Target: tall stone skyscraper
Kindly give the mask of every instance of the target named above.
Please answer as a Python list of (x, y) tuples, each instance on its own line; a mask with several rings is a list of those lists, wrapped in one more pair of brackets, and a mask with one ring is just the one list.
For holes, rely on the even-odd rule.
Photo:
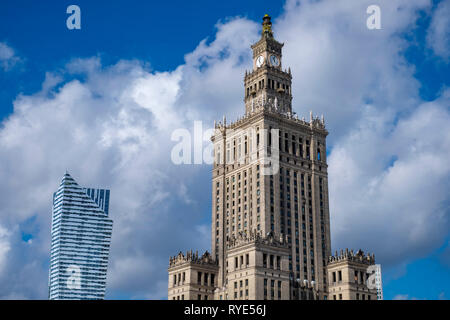
[[(327, 299), (329, 289), (327, 265), (331, 255), (330, 229), (326, 143), (327, 132), (323, 116), (319, 119), (310, 112), (309, 120), (299, 119), (292, 110), (291, 70), (283, 68), (282, 59), (283, 44), (274, 39), (270, 16), (264, 15), (260, 40), (251, 46), (253, 53), (253, 69), (244, 76), (244, 92), (245, 114), (235, 122), (227, 124), (225, 116), (223, 121), (215, 124), (215, 133), (212, 138), (215, 159), (212, 171), (212, 237), (211, 252), (199, 257), (197, 253), (180, 254), (170, 259), (169, 274), (169, 299), (204, 299)], [(215, 282), (206, 281), (213, 275)]]
[(106, 277), (113, 222), (108, 216), (110, 191), (102, 189), (81, 188), (70, 175), (66, 173), (61, 182), (59, 189), (53, 195), (51, 256), (49, 276), (49, 299), (104, 299), (106, 286)]
[[(237, 236), (242, 232), (246, 234), (253, 230), (265, 235), (271, 232), (285, 237), (289, 246), (288, 265), (291, 282), (315, 281), (322, 292), (326, 283), (324, 266), (331, 251), (330, 240), (328, 201), (328, 188), (326, 156), (326, 139), (327, 133), (323, 121), (311, 118), (309, 122), (297, 119), (292, 112), (291, 71), (283, 69), (282, 58), (282, 45), (273, 36), (269, 15), (263, 18), (263, 29), (261, 39), (252, 46), (253, 54), (253, 68), (244, 78), (245, 98), (245, 117), (234, 123), (217, 125), (218, 133), (213, 139), (216, 152), (223, 159), (217, 159), (213, 171), (213, 215), (212, 254), (217, 257), (221, 271), (219, 275), (219, 286), (224, 284), (227, 271), (225, 260), (227, 252), (227, 240)], [(279, 170), (272, 175), (263, 175), (261, 157), (266, 149), (270, 155), (273, 151), (278, 151)], [(278, 139), (278, 150), (273, 150), (274, 139)], [(278, 129), (278, 137), (275, 138), (273, 129)], [(297, 294), (296, 290), (291, 291), (292, 296)]]

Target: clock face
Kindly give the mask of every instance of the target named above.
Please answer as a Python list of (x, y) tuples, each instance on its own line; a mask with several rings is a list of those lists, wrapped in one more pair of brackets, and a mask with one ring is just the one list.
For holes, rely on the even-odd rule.
[(256, 59), (256, 65), (258, 68), (261, 67), (264, 62), (264, 58), (262, 55), (260, 56)]
[(271, 65), (277, 67), (275, 66), (279, 66), (279, 61), (278, 57), (274, 56), (276, 55), (271, 55), (270, 58)]

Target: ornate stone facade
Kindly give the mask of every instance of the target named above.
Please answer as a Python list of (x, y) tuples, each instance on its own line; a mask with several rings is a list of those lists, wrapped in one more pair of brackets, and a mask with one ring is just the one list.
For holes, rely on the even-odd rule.
[(275, 237), (274, 233), (270, 233), (265, 237), (261, 237), (260, 233), (253, 232), (247, 237), (245, 233), (240, 233), (238, 237), (233, 237), (229, 242), (227, 248), (227, 263), (228, 269), (225, 288), (223, 288), (225, 295), (219, 290), (215, 298), (222, 299), (238, 299), (261, 300), (265, 299), (280, 300), (285, 300), (289, 299), (289, 280), (288, 257), (290, 250), (285, 238), (281, 237)]
[(200, 258), (197, 252), (188, 251), (185, 255), (181, 252), (176, 256), (170, 258), (169, 265), (169, 285), (168, 296), (169, 300), (210, 300), (214, 298), (214, 291), (217, 284), (216, 280), (217, 278), (218, 266), (216, 261), (214, 261), (209, 252), (206, 251)]
[(369, 289), (367, 285), (370, 275), (367, 267), (375, 265), (375, 256), (368, 254), (366, 256), (362, 250), (356, 252), (346, 249), (345, 251), (341, 250), (339, 255), (337, 251), (334, 256), (329, 257), (327, 269), (328, 270), (329, 290), (329, 298), (335, 300), (377, 300), (377, 288)]
[[(269, 15), (263, 17), (263, 28), (261, 39), (253, 45), (253, 71), (245, 73), (244, 84), (245, 114), (234, 122), (228, 124), (224, 115), (222, 122), (215, 122), (215, 132), (212, 138), (215, 159), (212, 171), (212, 231), (211, 258), (216, 264), (214, 299), (328, 299), (329, 285), (327, 267), (331, 251), (326, 144), (327, 133), (324, 117), (316, 117), (310, 111), (309, 120), (299, 119), (292, 109), (291, 71), (282, 69), (282, 44), (274, 39)], [(169, 298), (177, 297), (181, 291), (174, 288), (174, 282), (170, 278), (181, 270), (178, 265), (172, 265), (172, 259), (169, 270)], [(192, 272), (199, 265), (190, 263), (188, 269)], [(201, 288), (196, 288), (195, 294), (199, 297), (205, 296), (196, 292)], [(203, 286), (201, 290), (212, 290)]]

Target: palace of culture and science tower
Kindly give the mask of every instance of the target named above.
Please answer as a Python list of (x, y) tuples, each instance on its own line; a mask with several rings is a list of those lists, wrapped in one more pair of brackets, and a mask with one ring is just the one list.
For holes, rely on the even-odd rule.
[[(225, 118), (215, 124), (215, 133), (212, 139), (215, 159), (212, 171), (212, 228), (211, 252), (200, 253), (191, 251), (170, 258), (169, 267), (168, 300), (178, 299), (255, 300), (308, 300), (315, 299), (358, 300), (375, 300), (381, 298), (381, 273), (373, 255), (347, 249), (333, 255), (331, 251), (326, 140), (328, 134), (323, 117), (319, 119), (310, 113), (309, 121), (297, 117), (292, 111), (292, 100), (291, 71), (282, 69), (282, 44), (273, 38), (271, 18), (266, 14), (263, 19), (261, 39), (250, 47), (253, 51), (253, 71), (245, 73), (244, 84), (245, 114), (234, 123), (227, 123)], [(375, 270), (373, 278), (369, 272), (370, 268)], [(372, 277), (374, 285), (368, 285)]]

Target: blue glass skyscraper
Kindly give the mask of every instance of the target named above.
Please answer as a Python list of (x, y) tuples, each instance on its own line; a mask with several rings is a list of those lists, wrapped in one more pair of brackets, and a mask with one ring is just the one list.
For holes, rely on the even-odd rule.
[(113, 222), (108, 216), (110, 191), (105, 189), (81, 188), (67, 172), (63, 178), (58, 190), (53, 195), (51, 256), (49, 276), (49, 299), (104, 299), (106, 287), (106, 279)]

